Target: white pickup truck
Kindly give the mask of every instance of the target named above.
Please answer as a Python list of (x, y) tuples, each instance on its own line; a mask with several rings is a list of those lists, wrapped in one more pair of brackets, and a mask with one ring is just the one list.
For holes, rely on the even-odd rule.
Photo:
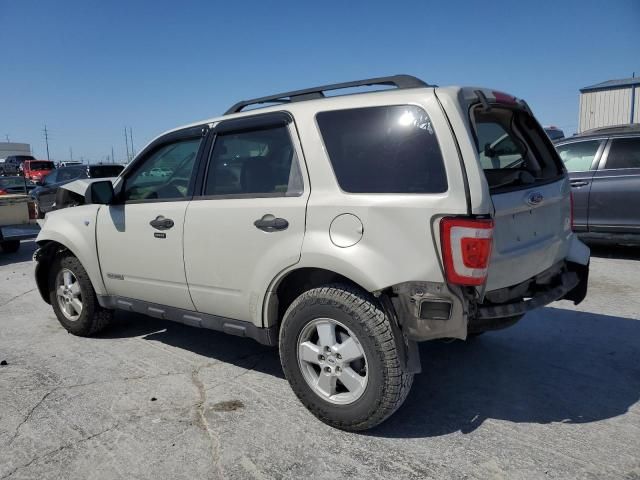
[(15, 252), (19, 249), (21, 240), (36, 237), (39, 231), (39, 227), (36, 222), (35, 217), (35, 211), (32, 203), (29, 199), (28, 195), (22, 194), (11, 194), (7, 195), (0, 195), (0, 251), (7, 253), (11, 253)]

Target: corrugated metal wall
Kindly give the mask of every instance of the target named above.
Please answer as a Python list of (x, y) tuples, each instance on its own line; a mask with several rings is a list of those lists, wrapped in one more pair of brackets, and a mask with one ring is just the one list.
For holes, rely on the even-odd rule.
[(640, 123), (640, 88), (639, 86), (635, 86), (635, 103), (634, 114), (634, 118), (633, 122), (636, 123)]
[[(588, 130), (595, 128), (629, 123), (631, 110), (631, 87), (612, 89), (581, 93), (580, 97), (579, 116), (579, 133)], [(634, 114), (634, 118), (639, 118), (638, 109), (640, 89), (636, 89), (636, 110)]]

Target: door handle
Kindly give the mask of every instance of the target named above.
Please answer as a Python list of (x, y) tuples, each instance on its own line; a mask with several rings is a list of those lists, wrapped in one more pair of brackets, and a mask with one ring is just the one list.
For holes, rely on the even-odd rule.
[(587, 181), (578, 180), (574, 180), (570, 182), (570, 185), (573, 187), (579, 187), (588, 185), (590, 183)]
[(277, 218), (270, 214), (266, 214), (260, 219), (254, 221), (254, 226), (257, 228), (266, 232), (272, 232), (285, 230), (289, 227), (289, 222), (285, 219), (281, 218)]
[(167, 230), (173, 227), (175, 222), (171, 219), (165, 218), (164, 216), (160, 215), (153, 220), (148, 223), (154, 228), (160, 230)]

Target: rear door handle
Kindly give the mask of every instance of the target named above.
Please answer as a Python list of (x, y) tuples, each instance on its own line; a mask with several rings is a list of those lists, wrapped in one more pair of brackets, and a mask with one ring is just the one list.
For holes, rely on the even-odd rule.
[(150, 222), (150, 225), (154, 228), (160, 230), (167, 230), (173, 227), (175, 222), (171, 219), (165, 218), (164, 216), (160, 215)]
[(579, 187), (588, 185), (590, 183), (587, 181), (578, 180), (574, 180), (570, 182), (570, 185), (573, 187)]
[(289, 227), (289, 222), (285, 219), (281, 218), (277, 218), (270, 214), (266, 214), (260, 219), (254, 221), (254, 226), (257, 228), (266, 232), (272, 232), (285, 230)]

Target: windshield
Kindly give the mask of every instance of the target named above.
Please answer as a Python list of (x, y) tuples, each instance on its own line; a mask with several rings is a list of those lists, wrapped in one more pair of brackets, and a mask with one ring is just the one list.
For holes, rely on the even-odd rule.
[(30, 170), (35, 171), (50, 170), (54, 169), (54, 165), (53, 162), (47, 161), (33, 161), (29, 163), (29, 166)]
[(23, 177), (0, 177), (0, 189), (8, 188), (21, 187), (25, 187), (25, 181)]

